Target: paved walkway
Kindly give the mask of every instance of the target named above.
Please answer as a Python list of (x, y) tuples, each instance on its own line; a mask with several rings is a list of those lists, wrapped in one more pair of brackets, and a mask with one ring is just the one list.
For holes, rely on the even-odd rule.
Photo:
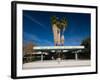
[(37, 61), (23, 64), (23, 69), (28, 69), (41, 68), (53, 68), (66, 67), (73, 67), (86, 66), (90, 66), (90, 60), (61, 60), (60, 62), (57, 60), (46, 60), (44, 61)]

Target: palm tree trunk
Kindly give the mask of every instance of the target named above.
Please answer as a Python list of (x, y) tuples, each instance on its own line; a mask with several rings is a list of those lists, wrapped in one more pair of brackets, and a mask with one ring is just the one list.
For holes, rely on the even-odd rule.
[(59, 47), (61, 43), (60, 40), (60, 29), (58, 29), (57, 34), (58, 45)]
[(56, 46), (58, 41), (57, 40), (57, 28), (56, 24), (53, 24), (53, 29), (52, 27), (53, 31), (54, 41), (54, 45)]
[(62, 35), (61, 38), (61, 44), (63, 47), (64, 43), (64, 35)]

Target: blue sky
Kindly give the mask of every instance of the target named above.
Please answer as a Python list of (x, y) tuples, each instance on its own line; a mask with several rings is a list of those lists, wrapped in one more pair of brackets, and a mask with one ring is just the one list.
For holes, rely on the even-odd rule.
[(91, 18), (90, 14), (82, 13), (69, 13), (65, 12), (67, 13), (61, 12), (52, 12), (36, 11), (32, 11), (24, 10), (23, 13), (23, 41), (25, 44), (31, 42), (37, 45), (42, 46), (53, 46), (54, 44), (53, 35), (51, 21), (51, 16), (55, 15), (56, 17), (57, 15), (58, 19), (61, 19), (62, 17), (66, 17), (66, 18), (68, 21), (68, 25), (66, 29), (64, 34), (65, 36), (65, 41), (64, 45), (67, 46), (77, 46), (81, 44), (79, 43), (83, 42), (81, 41), (88, 37), (90, 37), (91, 33), (90, 29), (91, 27), (91, 21), (90, 23)]

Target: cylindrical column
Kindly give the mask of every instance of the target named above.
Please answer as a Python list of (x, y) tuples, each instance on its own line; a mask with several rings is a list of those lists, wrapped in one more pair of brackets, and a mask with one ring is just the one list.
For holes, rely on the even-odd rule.
[(78, 60), (78, 55), (76, 51), (75, 54), (75, 60)]
[(41, 52), (41, 61), (43, 61), (43, 52)]

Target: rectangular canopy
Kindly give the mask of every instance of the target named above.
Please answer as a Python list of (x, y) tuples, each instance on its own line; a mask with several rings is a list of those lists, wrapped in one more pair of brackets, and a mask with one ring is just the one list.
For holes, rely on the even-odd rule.
[(84, 49), (86, 47), (82, 46), (36, 46), (32, 48), (35, 50), (61, 50), (74, 49)]

